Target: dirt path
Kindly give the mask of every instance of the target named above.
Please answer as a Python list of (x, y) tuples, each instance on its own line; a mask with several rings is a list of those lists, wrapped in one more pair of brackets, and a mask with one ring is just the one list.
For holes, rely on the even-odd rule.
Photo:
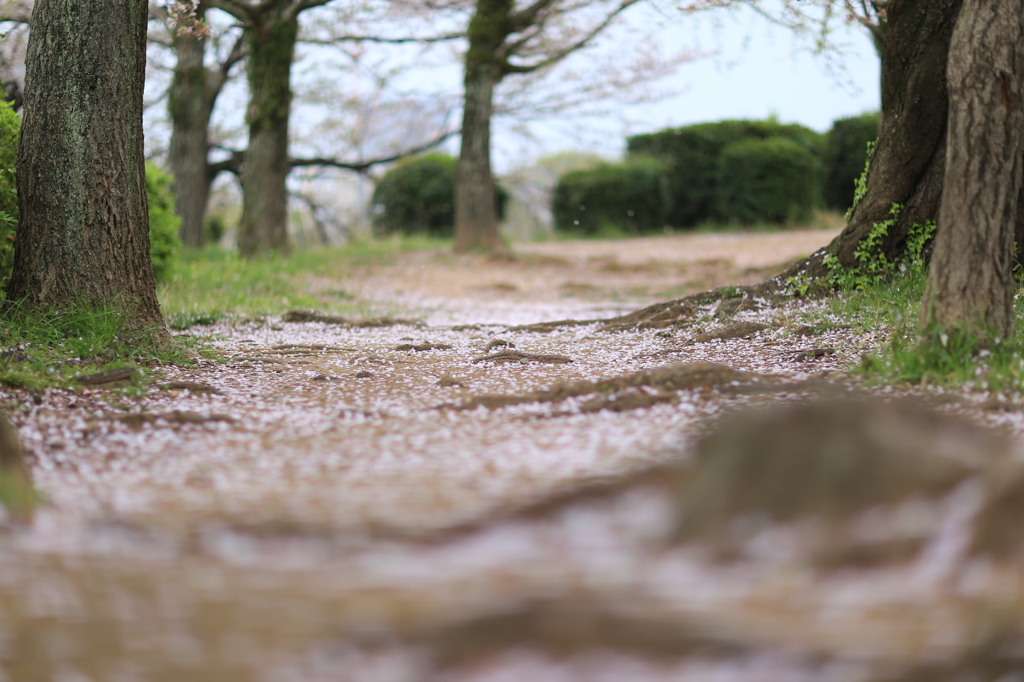
[[(422, 321), (288, 321), (285, 317), (192, 329), (222, 350), (224, 362), (168, 369), (142, 399), (126, 399), (104, 388), (48, 392), (37, 406), (24, 394), (8, 392), (7, 399), (26, 401), (12, 416), (33, 459), (37, 483), (52, 502), (29, 527), (0, 537), (0, 669), (12, 680), (586, 680), (704, 679), (775, 671), (775, 679), (821, 679), (821, 661), (835, 661), (836, 679), (869, 680), (879, 670), (959, 641), (961, 620), (934, 632), (926, 625), (953, 606), (933, 593), (913, 596), (913, 608), (889, 612), (889, 596), (812, 634), (793, 609), (804, 593), (807, 608), (827, 614), (832, 594), (812, 570), (720, 571), (696, 555), (665, 553), (649, 544), (666, 526), (664, 496), (629, 493), (597, 507), (573, 506), (529, 522), (512, 520), (472, 533), (464, 529), (599, 480), (619, 480), (660, 463), (685, 461), (711, 418), (744, 405), (791, 400), (885, 341), (885, 333), (856, 335), (816, 306), (789, 304), (724, 314), (716, 303), (693, 311), (690, 323), (668, 328), (609, 333), (592, 324), (539, 333), (514, 329), (517, 324), (634, 308), (665, 293), (755, 274), (817, 248), (828, 234), (694, 236), (620, 242), (530, 244), (513, 263), (415, 253), (395, 264), (338, 274), (350, 291), (419, 311)], [(592, 603), (632, 604), (633, 614), (714, 633), (738, 655), (674, 652), (669, 659), (591, 652), (565, 660), (522, 648), (448, 665), (436, 657), (438, 632), (486, 614), (513, 612), (568, 593)], [(898, 582), (907, 576), (878, 576), (876, 583), (843, 583), (850, 594)], [(852, 636), (863, 656), (847, 658), (842, 632)], [(695, 363), (714, 363), (730, 371), (701, 369)], [(926, 635), (938, 644), (914, 650)], [(735, 338), (709, 339), (725, 328)], [(807, 648), (779, 654), (801, 640)]]
[(796, 230), (776, 233), (689, 234), (618, 240), (566, 241), (516, 244), (516, 260), (494, 259), (430, 251), (411, 254), (398, 263), (384, 267), (357, 268), (346, 276), (345, 287), (360, 297), (374, 300), (411, 302), (427, 313), (426, 322), (433, 324), (502, 323), (510, 325), (571, 317), (608, 317), (652, 303), (731, 284), (754, 284), (782, 270), (785, 266), (827, 244), (839, 232), (835, 230)]

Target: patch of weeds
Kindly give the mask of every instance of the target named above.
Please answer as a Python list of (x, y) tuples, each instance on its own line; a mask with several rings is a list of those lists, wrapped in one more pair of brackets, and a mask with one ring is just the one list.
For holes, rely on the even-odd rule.
[(847, 211), (844, 217), (844, 222), (848, 223), (856, 207), (862, 198), (866, 195), (867, 189), (867, 180), (870, 166), (876, 146), (877, 141), (869, 141), (866, 146), (867, 152), (864, 166), (860, 175), (855, 181), (855, 189), (853, 201), (850, 207)]
[(159, 295), (164, 313), (178, 329), (205, 319), (219, 321), (228, 313), (258, 314), (291, 308), (317, 307), (319, 300), (303, 291), (296, 280), (292, 259), (276, 256), (244, 260), (233, 252), (211, 247), (202, 250), (184, 253), (169, 280), (160, 287)]
[(926, 385), (969, 385), (977, 391), (1024, 392), (1024, 353), (1019, 339), (1001, 339), (992, 335), (993, 342), (959, 329), (949, 329), (935, 325), (919, 335), (917, 330), (904, 328), (897, 330), (885, 351), (881, 355), (864, 357), (860, 371), (866, 376)]
[(891, 228), (895, 226), (903, 207), (898, 204), (892, 204), (888, 219), (875, 223), (867, 236), (862, 239), (854, 253), (856, 264), (852, 267), (844, 267), (834, 256), (825, 255), (825, 264), (829, 272), (829, 277), (835, 287), (841, 291), (865, 290), (877, 287), (878, 283), (910, 276), (923, 276), (927, 271), (924, 259), (925, 248), (933, 238), (937, 228), (935, 221), (927, 221), (922, 224), (915, 223), (909, 231), (903, 254), (896, 260), (889, 260), (883, 251), (882, 246)]
[[(922, 268), (835, 299), (829, 304), (832, 314), (861, 329), (889, 329), (889, 340), (880, 352), (864, 356), (860, 367), (853, 371), (870, 380), (884, 382), (902, 382), (926, 385), (965, 386), (980, 391), (1024, 393), (1024, 335), (1019, 330), (1013, 338), (1001, 339), (995, 334), (979, 337), (960, 330), (933, 326), (922, 333), (918, 330), (917, 315), (925, 286), (926, 274)], [(1024, 291), (1015, 300), (1017, 320), (1024, 318)]]
[(734, 285), (730, 285), (721, 288), (717, 290), (723, 300), (733, 299), (741, 297), (744, 293), (740, 287)]
[(191, 358), (190, 351), (182, 346), (155, 345), (145, 336), (126, 333), (124, 313), (114, 307), (99, 308), (82, 304), (59, 310), (27, 310), (15, 303), (9, 303), (0, 320), (0, 384), (13, 387), (38, 388), (57, 385), (72, 386), (71, 379), (77, 375), (132, 365), (143, 365), (153, 361), (162, 364), (187, 364)]
[(169, 328), (176, 331), (185, 330), (195, 326), (213, 325), (225, 318), (225, 314), (219, 311), (210, 312), (188, 311), (176, 311), (165, 316)]

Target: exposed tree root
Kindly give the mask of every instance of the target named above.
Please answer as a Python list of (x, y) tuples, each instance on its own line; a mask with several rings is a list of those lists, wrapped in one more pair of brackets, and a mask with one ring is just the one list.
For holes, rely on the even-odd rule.
[[(570, 398), (597, 394), (596, 398), (583, 405), (590, 406), (586, 411), (635, 409), (675, 399), (675, 391), (717, 387), (735, 383), (756, 383), (775, 378), (710, 363), (694, 363), (669, 365), (602, 380), (584, 380), (572, 382), (560, 382), (550, 388), (523, 394), (488, 394), (475, 397), (462, 403), (441, 405), (438, 409), (472, 410), (482, 406), (491, 409), (526, 403), (556, 403)], [(656, 389), (644, 398), (643, 388)]]

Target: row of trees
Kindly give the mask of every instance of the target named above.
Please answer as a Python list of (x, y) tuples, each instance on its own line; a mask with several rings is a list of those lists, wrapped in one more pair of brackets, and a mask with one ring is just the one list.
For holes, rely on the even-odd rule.
[[(530, 2), (474, 0), (446, 0), (424, 4), (410, 0), (171, 0), (166, 4), (154, 2), (149, 6), (151, 56), (163, 50), (171, 58), (156, 57), (172, 71), (166, 98), (171, 131), (166, 163), (175, 179), (183, 243), (200, 247), (206, 238), (203, 223), (212, 183), (222, 171), (237, 174), (244, 197), (237, 242), (242, 255), (289, 251), (287, 177), (296, 167), (338, 168), (363, 173), (376, 165), (427, 149), (461, 132), (456, 205), (459, 249), (499, 249), (490, 158), (492, 116), (514, 108), (528, 116), (521, 95), (513, 108), (495, 98), (505, 80), (534, 84), (566, 57), (588, 46), (637, 0), (534, 0)], [(314, 45), (350, 56), (367, 45), (406, 47), (454, 43), (462, 44), (463, 87), (461, 127), (451, 125), (447, 116), (436, 117), (437, 125), (367, 156), (360, 151), (348, 158), (334, 150), (303, 157), (291, 154), (292, 78), (298, 44)], [(210, 127), (224, 88), (244, 64), (248, 99), (245, 107), (246, 143), (240, 148), (220, 149)], [(581, 82), (568, 89), (588, 98), (629, 95), (621, 87), (662, 75), (672, 60), (644, 60), (642, 71), (618, 56), (619, 66), (606, 72), (607, 83)], [(31, 0), (0, 1), (0, 21), (30, 23)], [(534, 111), (571, 103), (573, 98), (563, 85), (559, 97), (535, 103)], [(179, 31), (182, 16), (199, 29)]]
[[(905, 247), (907, 221), (922, 222), (938, 215), (939, 229), (921, 323), (939, 323), (1005, 335), (1012, 327), (1012, 274), (1010, 270), (1014, 229), (1024, 218), (1020, 209), (1024, 148), (1024, 0), (892, 0), (887, 3), (883, 38), (882, 123), (864, 194), (846, 228), (833, 244), (794, 270), (812, 276), (827, 252), (849, 266), (855, 264), (852, 251), (874, 223), (885, 219), (893, 202), (902, 204), (903, 229), (890, 230), (883, 247), (896, 253)], [(28, 50), (22, 141), (18, 153), (19, 220), (14, 269), (6, 295), (29, 306), (46, 308), (83, 300), (106, 305), (118, 301), (130, 311), (132, 327), (167, 335), (155, 296), (145, 211), (142, 130), (142, 99), (148, 7), (142, 0), (111, 0), (81, 12), (80, 0), (37, 0)], [(266, 0), (261, 5), (288, 5)]]
[[(637, 0), (536, 0), (524, 4), (508, 0), (454, 0), (426, 5), (402, 1), (346, 3), (339, 0), (199, 0), (195, 7), (195, 20), (202, 22), (214, 11), (229, 14), (236, 23), (226, 31), (238, 33), (229, 49), (216, 50), (207, 31), (171, 32), (159, 39), (174, 52), (176, 61), (168, 100), (172, 132), (168, 163), (177, 182), (184, 243), (197, 247), (204, 240), (203, 217), (212, 180), (219, 171), (238, 172), (243, 192), (243, 208), (237, 243), (243, 256), (288, 249), (286, 178), (295, 167), (324, 166), (364, 172), (373, 165), (423, 150), (459, 131), (462, 140), (456, 181), (456, 249), (501, 249), (495, 213), (490, 134), (497, 87), (507, 79), (545, 73), (574, 52), (587, 47)], [(291, 79), (297, 44), (302, 38), (311, 43), (343, 47), (370, 43), (400, 45), (460, 41), (465, 45), (461, 127), (444, 126), (421, 139), (372, 158), (296, 157), (289, 155), (289, 130), (293, 97)], [(219, 95), (236, 64), (245, 61), (249, 98), (244, 115), (249, 132), (247, 146), (216, 162), (210, 161), (210, 120)], [(300, 25), (300, 18), (307, 13), (319, 19), (306, 31)], [(152, 15), (167, 22), (171, 13), (156, 7)], [(634, 79), (659, 75), (656, 69)]]

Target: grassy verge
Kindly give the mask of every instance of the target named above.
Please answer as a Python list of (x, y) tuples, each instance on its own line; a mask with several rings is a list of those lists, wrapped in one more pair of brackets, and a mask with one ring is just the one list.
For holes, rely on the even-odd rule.
[(884, 330), (888, 338), (881, 350), (863, 355), (861, 365), (853, 371), (871, 383), (892, 384), (937, 385), (975, 391), (1024, 395), (1024, 292), (1022, 288), (1015, 297), (1016, 333), (1012, 338), (988, 340), (968, 335), (954, 329), (932, 328), (921, 334), (918, 323), (918, 312), (923, 296), (927, 273), (920, 263), (911, 266), (893, 266), (886, 272), (875, 273), (870, 282), (858, 277), (856, 287), (848, 286), (828, 301), (825, 311), (817, 321), (826, 327), (842, 325), (865, 331)]
[(114, 308), (102, 309), (81, 305), (61, 310), (27, 311), (12, 305), (0, 320), (0, 385), (34, 389), (52, 386), (74, 386), (74, 376), (126, 366), (188, 362), (191, 353), (185, 346), (173, 347), (156, 346), (143, 336), (126, 334), (124, 313)]
[(244, 260), (235, 253), (214, 247), (183, 253), (172, 275), (159, 291), (162, 309), (172, 329), (183, 329), (196, 324), (209, 324), (230, 316), (254, 316), (280, 313), (290, 309), (307, 308), (338, 314), (366, 314), (366, 306), (338, 285), (337, 281), (351, 268), (389, 264), (402, 252), (450, 247), (449, 242), (423, 237), (392, 237), (394, 238), (358, 241), (341, 248), (319, 249), (297, 252), (287, 257), (273, 256)]
[[(172, 329), (183, 329), (195, 324), (211, 323), (225, 317), (273, 314), (296, 308), (310, 308), (342, 314), (363, 315), (367, 307), (337, 285), (337, 280), (348, 268), (385, 264), (395, 259), (401, 252), (443, 247), (443, 241), (409, 237), (358, 242), (344, 248), (303, 251), (286, 258), (276, 257), (242, 260), (234, 253), (215, 248), (183, 253), (159, 292), (163, 310)], [(188, 364), (198, 343), (193, 337), (181, 337), (179, 347), (154, 347), (141, 335), (126, 334), (123, 314), (114, 308), (100, 309), (82, 305), (62, 310), (28, 311), (12, 305), (0, 319), (0, 386), (37, 390), (52, 387), (74, 388), (76, 376), (126, 366), (143, 367), (162, 364)], [(135, 378), (135, 390), (143, 383)]]

